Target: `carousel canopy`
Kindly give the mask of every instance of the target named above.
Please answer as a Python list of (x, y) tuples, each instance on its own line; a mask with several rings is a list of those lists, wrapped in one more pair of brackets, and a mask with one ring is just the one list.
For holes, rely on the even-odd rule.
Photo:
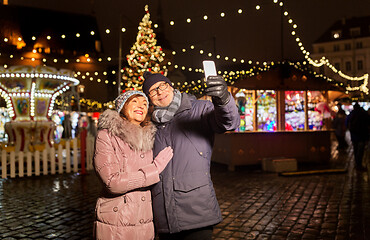
[(34, 67), (30, 66), (13, 66), (6, 69), (0, 66), (0, 91), (1, 97), (5, 99), (9, 115), (14, 120), (47, 120), (51, 115), (56, 97), (66, 91), (72, 86), (79, 84), (79, 80), (75, 79), (71, 70), (63, 69), (57, 70), (56, 68), (45, 66), (38, 66)]

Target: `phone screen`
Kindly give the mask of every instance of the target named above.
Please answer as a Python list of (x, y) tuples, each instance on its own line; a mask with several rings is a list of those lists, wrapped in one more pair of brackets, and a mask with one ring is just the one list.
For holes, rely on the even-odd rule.
[(217, 73), (214, 61), (206, 60), (204, 62), (203, 60), (203, 65), (205, 76), (205, 80), (207, 80), (208, 76), (217, 76)]

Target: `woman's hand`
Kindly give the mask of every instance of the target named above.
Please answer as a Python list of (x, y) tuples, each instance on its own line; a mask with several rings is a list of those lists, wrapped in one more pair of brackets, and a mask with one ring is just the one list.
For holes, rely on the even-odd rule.
[(159, 173), (161, 173), (165, 168), (170, 160), (172, 159), (173, 155), (173, 151), (172, 147), (169, 146), (160, 151), (156, 157), (153, 162), (155, 166), (156, 166)]

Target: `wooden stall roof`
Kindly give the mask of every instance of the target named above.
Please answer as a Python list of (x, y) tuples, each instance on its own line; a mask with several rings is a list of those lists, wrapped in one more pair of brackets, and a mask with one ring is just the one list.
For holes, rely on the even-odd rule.
[(302, 91), (307, 90), (311, 90), (324, 91), (328, 90), (344, 92), (345, 89), (334, 84), (321, 77), (317, 73), (317, 76), (311, 71), (300, 68), (296, 68), (295, 66), (288, 63), (280, 63), (270, 67), (267, 71), (260, 72), (253, 76), (248, 77), (239, 80), (235, 82), (234, 87), (247, 89), (250, 90), (300, 90)]

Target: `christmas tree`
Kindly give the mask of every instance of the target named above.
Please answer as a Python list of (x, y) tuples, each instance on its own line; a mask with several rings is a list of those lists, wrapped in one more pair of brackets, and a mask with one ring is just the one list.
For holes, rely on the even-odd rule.
[(142, 76), (145, 71), (149, 71), (159, 73), (166, 75), (166, 71), (162, 68), (161, 63), (164, 59), (164, 54), (161, 47), (156, 45), (157, 44), (156, 35), (151, 27), (152, 22), (150, 19), (150, 14), (148, 9), (148, 5), (145, 5), (145, 11), (146, 13), (142, 19), (140, 23), (138, 28), (139, 30), (136, 39), (136, 41), (132, 47), (129, 54), (126, 56), (129, 67), (124, 67), (123, 78), (127, 89), (142, 90), (142, 84), (144, 80)]

